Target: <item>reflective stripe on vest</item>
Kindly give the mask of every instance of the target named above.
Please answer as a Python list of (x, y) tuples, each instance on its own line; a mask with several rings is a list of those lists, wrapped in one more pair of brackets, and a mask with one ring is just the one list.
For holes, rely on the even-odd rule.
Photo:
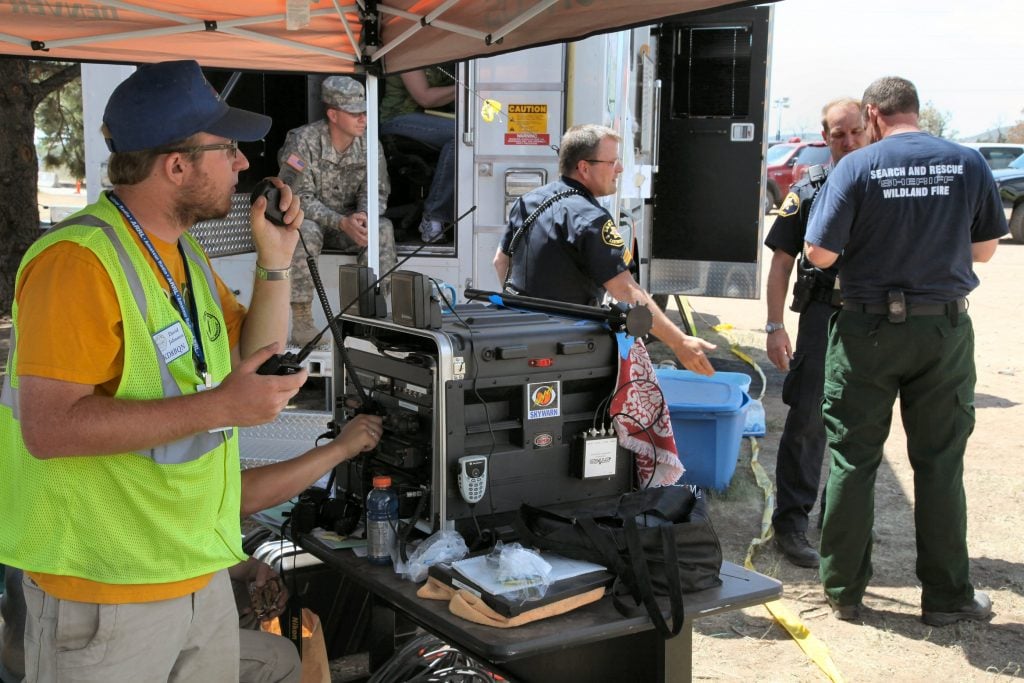
[[(141, 455), (150, 458), (158, 464), (178, 464), (196, 460), (221, 445), (226, 437), (222, 432), (203, 432), (143, 451), (133, 451)], [(148, 301), (137, 272), (113, 227), (94, 215), (84, 215), (58, 224), (51, 228), (51, 232), (70, 226), (83, 226), (100, 228), (114, 248), (130, 290), (143, 318), (147, 317)], [(12, 325), (10, 345), (7, 366), (0, 395), (0, 404), (9, 407), (15, 420), (20, 421), (20, 413), (18, 391), (11, 384), (12, 367), (16, 341), (15, 331)], [(219, 308), (222, 304), (212, 270), (207, 262), (187, 239), (181, 239), (189, 259), (200, 266), (212, 295)], [(163, 399), (183, 395), (154, 339), (153, 341), (160, 372)]]

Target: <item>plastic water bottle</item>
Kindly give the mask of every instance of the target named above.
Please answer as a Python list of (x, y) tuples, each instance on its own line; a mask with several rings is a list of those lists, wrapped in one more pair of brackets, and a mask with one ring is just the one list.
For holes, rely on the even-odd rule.
[(366, 507), (366, 518), (367, 558), (371, 564), (387, 565), (392, 563), (392, 554), (396, 541), (396, 529), (398, 521), (398, 497), (390, 487), (392, 482), (390, 476), (375, 476), (372, 481), (374, 487), (367, 496)]

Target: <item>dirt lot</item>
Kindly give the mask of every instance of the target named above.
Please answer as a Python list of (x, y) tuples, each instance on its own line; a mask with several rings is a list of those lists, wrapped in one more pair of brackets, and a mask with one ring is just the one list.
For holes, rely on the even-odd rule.
[[(905, 457), (905, 441), (899, 425), (889, 439), (876, 491), (874, 579), (864, 602), (869, 609), (862, 623), (839, 622), (827, 611), (815, 571), (790, 566), (768, 545), (755, 556), (755, 568), (785, 583), (784, 603), (827, 647), (836, 666), (846, 681), (953, 681), (1024, 679), (1024, 460), (1024, 363), (1014, 350), (1024, 334), (1024, 318), (1017, 316), (1020, 274), (1024, 272), (1024, 245), (1003, 241), (992, 263), (977, 267), (983, 284), (970, 299), (977, 340), (977, 426), (966, 455), (965, 480), (969, 504), (969, 537), (974, 585), (993, 596), (995, 616), (988, 624), (963, 624), (935, 630), (919, 621), (919, 589), (914, 572), (912, 473)], [(699, 680), (748, 681), (825, 681), (825, 677), (762, 606), (697, 621), (694, 638), (694, 678)], [(769, 434), (758, 441), (760, 462), (772, 478), (779, 433), (786, 413), (779, 399), (782, 378), (764, 355), (764, 301), (693, 299), (699, 334), (720, 343), (713, 357), (719, 370), (742, 371), (745, 366), (728, 351), (728, 341), (709, 328), (720, 323), (732, 325), (731, 337), (767, 374), (766, 408)], [(750, 471), (750, 447), (744, 443), (738, 468), (729, 490), (713, 496), (713, 511), (726, 559), (742, 564), (751, 539), (759, 535), (763, 499)], [(6, 351), (8, 325), (0, 325), (0, 351)], [(761, 385), (756, 378), (751, 391), (756, 397)], [(795, 315), (786, 325), (795, 330)]]
[[(993, 261), (976, 268), (983, 283), (971, 298), (970, 314), (975, 326), (977, 352), (977, 425), (966, 454), (965, 479), (969, 510), (968, 536), (974, 585), (992, 596), (995, 615), (990, 623), (931, 628), (919, 621), (920, 590), (915, 574), (912, 473), (905, 454), (905, 439), (897, 416), (887, 446), (876, 489), (874, 576), (865, 599), (866, 615), (862, 623), (837, 621), (827, 610), (816, 571), (792, 566), (767, 544), (755, 557), (755, 569), (780, 579), (785, 586), (783, 602), (827, 647), (836, 666), (846, 681), (948, 681), (1005, 680), (1024, 677), (1024, 460), (1021, 456), (1024, 443), (1024, 363), (1015, 351), (1024, 331), (1024, 319), (1018, 316), (1020, 275), (1024, 270), (1024, 245), (1003, 241)], [(827, 679), (762, 606), (694, 622), (694, 679), (779, 682)], [(769, 434), (759, 441), (761, 464), (773, 479), (777, 443), (787, 408), (780, 401), (782, 374), (774, 370), (764, 354), (765, 301), (693, 300), (700, 335), (721, 342), (714, 356), (718, 369), (741, 370), (725, 341), (708, 328), (721, 322), (734, 326), (731, 335), (767, 374), (766, 411)], [(738, 470), (728, 490), (713, 497), (714, 518), (726, 559), (742, 564), (750, 540), (760, 534), (762, 495), (751, 474), (749, 445), (743, 444)], [(750, 391), (756, 396), (760, 382), (756, 379)], [(795, 314), (786, 326), (795, 330)]]

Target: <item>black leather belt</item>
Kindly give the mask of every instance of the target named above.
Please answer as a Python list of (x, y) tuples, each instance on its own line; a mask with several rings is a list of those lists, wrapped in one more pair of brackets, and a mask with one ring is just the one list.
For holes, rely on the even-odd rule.
[[(907, 315), (912, 317), (917, 316), (937, 316), (963, 313), (967, 311), (967, 301), (964, 297), (944, 304), (907, 304)], [(843, 310), (872, 314), (886, 315), (890, 312), (885, 304), (868, 304), (845, 302), (842, 305)]]

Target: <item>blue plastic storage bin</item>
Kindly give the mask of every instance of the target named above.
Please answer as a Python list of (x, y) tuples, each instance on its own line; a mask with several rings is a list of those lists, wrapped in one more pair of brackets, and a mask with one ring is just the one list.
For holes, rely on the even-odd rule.
[(683, 482), (720, 490), (727, 488), (735, 471), (744, 425), (746, 408), (750, 400), (746, 390), (750, 384), (750, 377), (742, 373), (718, 373), (708, 378), (685, 370), (657, 369), (656, 373), (669, 410), (678, 452), (686, 471), (683, 477)]
[[(761, 401), (750, 397), (750, 387), (752, 380), (751, 376), (745, 373), (727, 372), (716, 372), (713, 377), (736, 384), (751, 399), (744, 409), (745, 419), (742, 431), (742, 436), (748, 436), (763, 437), (766, 432), (766, 416)], [(704, 377), (687, 371), (680, 371), (701, 380)]]

